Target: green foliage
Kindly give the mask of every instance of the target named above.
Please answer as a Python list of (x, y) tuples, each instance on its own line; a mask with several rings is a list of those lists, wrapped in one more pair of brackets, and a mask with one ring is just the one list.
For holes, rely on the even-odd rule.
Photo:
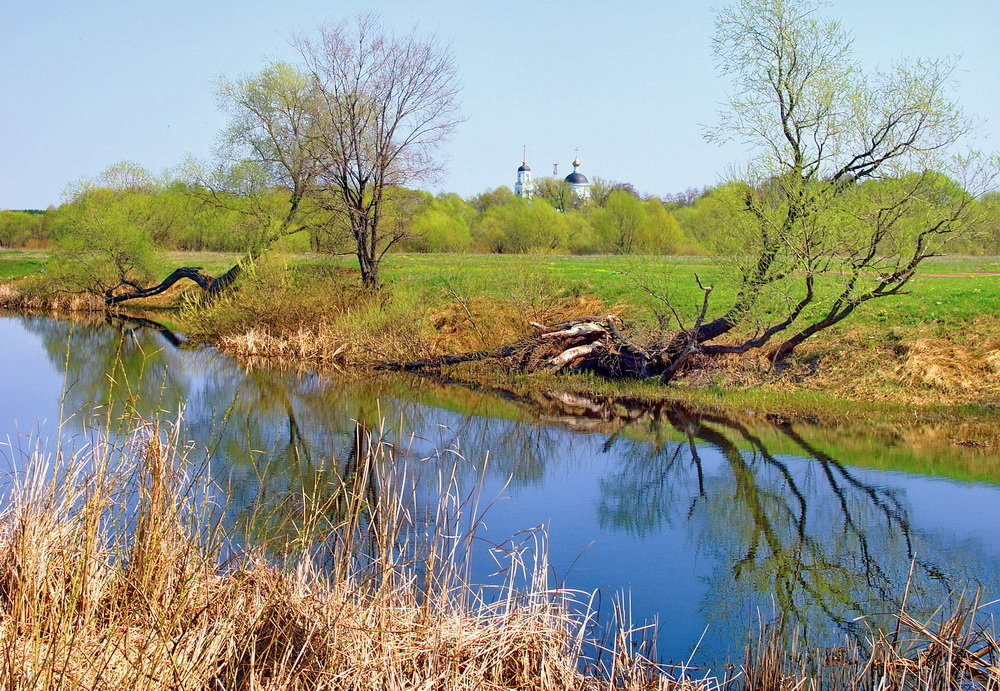
[(51, 233), (51, 228), (56, 209), (51, 209), (46, 211), (6, 210), (0, 210), (0, 247), (10, 248), (15, 247), (41, 247), (46, 245)]
[(514, 199), (514, 195), (510, 188), (506, 186), (499, 187), (487, 190), (472, 197), (469, 202), (472, 207), (479, 213), (485, 212), (489, 208), (493, 206), (504, 204)]
[(132, 283), (149, 281), (159, 260), (151, 229), (150, 198), (146, 195), (102, 189), (91, 189), (81, 194), (65, 211), (62, 217), (62, 223), (49, 264), (48, 277), (54, 288), (109, 296), (117, 289)]
[(490, 252), (501, 253), (531, 253), (563, 251), (567, 248), (569, 227), (562, 215), (550, 205), (516, 198), (504, 204), (490, 207), (479, 218), (473, 229), (474, 238), (478, 246)]
[(455, 194), (442, 194), (425, 202), (414, 214), (410, 222), (409, 238), (401, 243), (401, 249), (422, 252), (466, 252), (471, 248), (472, 240), (470, 221), (476, 214), (475, 209)]

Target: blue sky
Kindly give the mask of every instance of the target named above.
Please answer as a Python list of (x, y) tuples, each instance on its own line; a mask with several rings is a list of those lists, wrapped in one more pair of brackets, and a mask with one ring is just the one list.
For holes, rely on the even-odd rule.
[[(206, 158), (225, 120), (215, 107), (214, 80), (254, 72), (269, 59), (294, 59), (290, 37), (368, 9), (379, 12), (387, 24), (402, 31), (416, 24), (452, 46), (464, 86), (462, 98), (466, 120), (442, 152), (447, 172), (429, 188), (469, 195), (501, 184), (512, 185), (524, 144), (536, 175), (550, 173), (555, 160), (564, 175), (578, 146), (585, 174), (631, 182), (641, 191), (660, 194), (716, 183), (746, 156), (738, 147), (719, 148), (702, 140), (702, 126), (713, 122), (727, 85), (716, 74), (711, 53), (714, 3), (669, 0), (620, 2), (516, 0), (493, 3), (445, 0), (364, 2), (352, 0), (217, 1), (5, 0), (0, 7), (0, 208), (37, 208), (59, 203), (66, 185), (122, 159), (134, 160), (157, 173), (178, 164), (187, 153)], [(886, 66), (901, 56), (961, 56), (957, 99), (982, 125), (983, 147), (996, 151), (1000, 125), (1000, 3), (993, 1), (833, 0), (827, 12), (853, 31), (858, 58), (867, 66)]]

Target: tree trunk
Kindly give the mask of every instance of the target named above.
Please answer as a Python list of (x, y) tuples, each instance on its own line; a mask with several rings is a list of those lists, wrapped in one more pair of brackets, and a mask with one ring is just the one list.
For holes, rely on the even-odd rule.
[(202, 272), (200, 267), (183, 267), (176, 269), (157, 285), (144, 288), (133, 286), (135, 290), (125, 293), (111, 294), (110, 290), (105, 296), (105, 304), (109, 306), (136, 299), (151, 297), (165, 292), (177, 282), (184, 279), (189, 279), (198, 285), (207, 295), (214, 297), (230, 289), (241, 276), (244, 271), (244, 264), (242, 260), (216, 278)]
[(114, 295), (108, 292), (105, 297), (105, 304), (109, 306), (129, 300), (150, 297), (163, 293), (179, 281), (183, 279), (188, 279), (194, 282), (205, 291), (214, 292), (213, 288), (217, 280), (210, 276), (201, 272), (201, 267), (182, 267), (175, 270), (157, 285), (145, 288), (137, 288), (131, 292)]

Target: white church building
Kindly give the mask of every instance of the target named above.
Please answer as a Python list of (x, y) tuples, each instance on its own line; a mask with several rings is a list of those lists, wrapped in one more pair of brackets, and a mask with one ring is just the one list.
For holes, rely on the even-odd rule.
[[(581, 165), (577, 154), (572, 163), (573, 172), (565, 177), (565, 182), (570, 183), (571, 191), (578, 199), (589, 200), (591, 196), (589, 179), (577, 170)], [(525, 155), (520, 166), (517, 170), (517, 177), (514, 187), (515, 196), (531, 199), (535, 191), (531, 168), (527, 164)], [(554, 170), (557, 170), (558, 164), (554, 164)]]

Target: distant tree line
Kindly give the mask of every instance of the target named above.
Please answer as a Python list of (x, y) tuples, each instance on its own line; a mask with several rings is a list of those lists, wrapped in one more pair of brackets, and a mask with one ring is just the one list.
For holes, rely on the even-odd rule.
[[(659, 196), (639, 196), (631, 185), (594, 179), (591, 202), (584, 205), (559, 191), (561, 180), (545, 178), (538, 181), (539, 194), (531, 202), (514, 196), (506, 185), (466, 198), (453, 193), (432, 194), (419, 190), (390, 189), (395, 202), (385, 222), (404, 231), (393, 251), (405, 252), (588, 254), (710, 254), (722, 248), (734, 195), (744, 194), (740, 185), (729, 184)], [(134, 163), (121, 162), (92, 179), (72, 185), (66, 203), (43, 210), (0, 210), (0, 248), (35, 248), (92, 242), (91, 234), (133, 236), (132, 242), (163, 250), (242, 252), (258, 226), (250, 223), (239, 195), (214, 192), (184, 176), (155, 176)], [(277, 246), (285, 251), (339, 254), (350, 250), (350, 232), (330, 213), (301, 233), (284, 238)], [(988, 193), (976, 202), (988, 220), (985, 233), (951, 244), (952, 253), (1000, 254), (1000, 193)], [(269, 195), (272, 206), (279, 208), (286, 204), (287, 193), (276, 189)], [(941, 183), (960, 193), (958, 185), (945, 179)]]

